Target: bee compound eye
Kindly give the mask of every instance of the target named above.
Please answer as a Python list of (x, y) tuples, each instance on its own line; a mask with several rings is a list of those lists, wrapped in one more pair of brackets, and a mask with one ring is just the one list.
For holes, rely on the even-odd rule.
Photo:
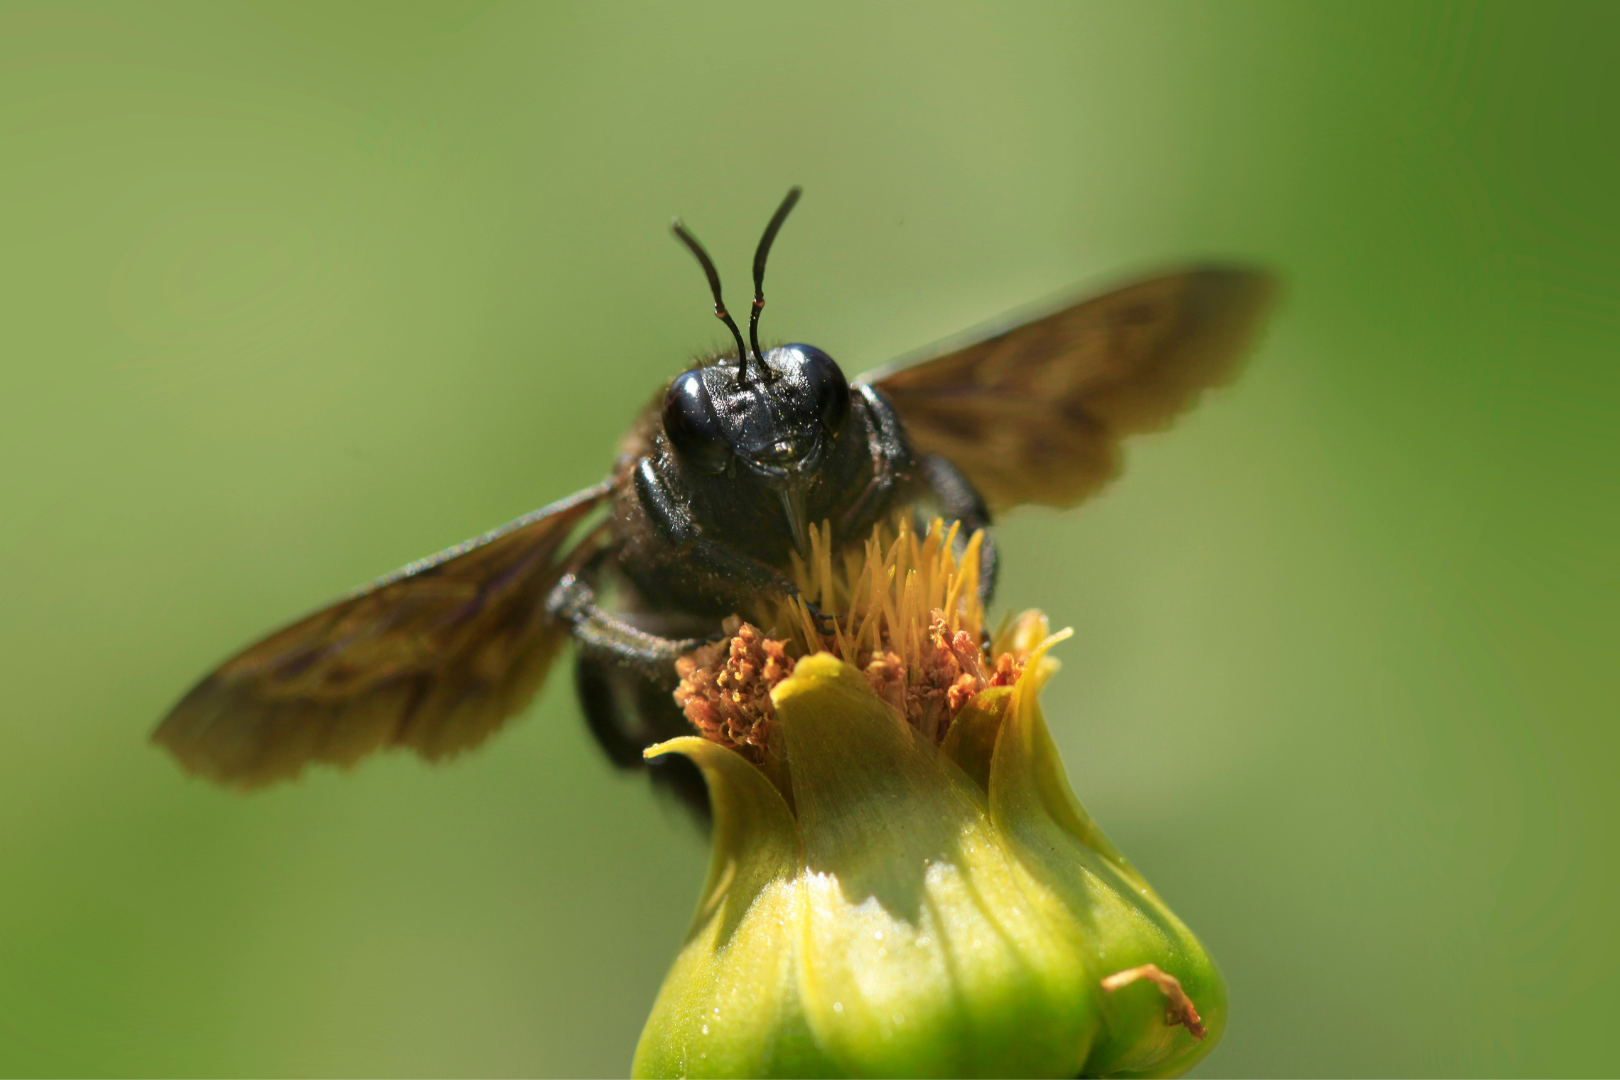
[(731, 456), (731, 449), (716, 416), (699, 370), (690, 370), (677, 377), (666, 394), (662, 417), (665, 432), (676, 452), (682, 459), (705, 471), (718, 473), (725, 469)]
[(798, 346), (802, 359), (802, 370), (807, 383), (814, 394), (820, 419), (829, 435), (836, 435), (847, 420), (850, 403), (849, 387), (840, 367), (830, 356), (818, 349), (807, 346)]

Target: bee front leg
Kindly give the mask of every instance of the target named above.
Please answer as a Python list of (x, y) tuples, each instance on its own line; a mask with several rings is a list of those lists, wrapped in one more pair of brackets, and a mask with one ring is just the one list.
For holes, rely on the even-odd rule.
[(706, 643), (706, 638), (674, 639), (650, 633), (598, 606), (594, 586), (580, 573), (567, 573), (547, 596), (546, 611), (550, 617), (571, 624), (573, 638), (581, 652), (626, 666), (638, 668), (660, 678), (668, 678), (678, 658)]
[(885, 397), (873, 387), (859, 382), (852, 387), (856, 401), (862, 408), (869, 431), (867, 440), (872, 458), (872, 477), (839, 520), (839, 537), (863, 536), (881, 516), (887, 512), (897, 493), (909, 482), (914, 464), (911, 449), (905, 437), (903, 425)]

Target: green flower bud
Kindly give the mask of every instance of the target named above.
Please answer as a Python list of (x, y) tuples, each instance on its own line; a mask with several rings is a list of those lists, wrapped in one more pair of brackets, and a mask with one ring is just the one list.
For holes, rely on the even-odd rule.
[[(1225, 1022), (1224, 988), (1200, 944), (1096, 828), (1070, 789), (1036, 698), (1054, 668), (1043, 618), (1032, 614), (996, 639), (1004, 647), (999, 680), (976, 668), (930, 684), (929, 634), (900, 633), (904, 604), (891, 606), (892, 625), (867, 649), (840, 641), (855, 662), (823, 651), (803, 656), (769, 692), (769, 725), (753, 743), (684, 736), (648, 751), (685, 754), (705, 772), (714, 810), (714, 856), (691, 931), (654, 1005), (633, 1060), (636, 1076), (976, 1076), (1176, 1075), (1210, 1051)], [(714, 701), (744, 703), (743, 682), (760, 667), (744, 663), (752, 639), (739, 632)], [(935, 608), (931, 639), (938, 657), (978, 637), (949, 631)], [(874, 666), (908, 671), (902, 708)], [(940, 595), (951, 597), (955, 562), (947, 558)], [(908, 636), (919, 648), (883, 651)], [(961, 614), (975, 631), (976, 609)]]

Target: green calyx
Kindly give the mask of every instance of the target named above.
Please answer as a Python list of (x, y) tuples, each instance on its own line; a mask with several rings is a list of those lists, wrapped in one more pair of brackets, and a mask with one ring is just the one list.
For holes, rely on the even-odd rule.
[(714, 858), (693, 925), (640, 1038), (632, 1069), (635, 1076), (1157, 1076), (1183, 1073), (1212, 1048), (1225, 1024), (1225, 995), (1216, 969), (1197, 941), (1093, 824), (1071, 791), (1035, 698), (1054, 665), (1041, 648), (1016, 686), (985, 689), (961, 710), (940, 746), (922, 736), (877, 696), (859, 670), (826, 652), (805, 657), (771, 695), (790, 779), (787, 794), (739, 752), (698, 737), (677, 738), (647, 752), (685, 754), (704, 771), (714, 807)]

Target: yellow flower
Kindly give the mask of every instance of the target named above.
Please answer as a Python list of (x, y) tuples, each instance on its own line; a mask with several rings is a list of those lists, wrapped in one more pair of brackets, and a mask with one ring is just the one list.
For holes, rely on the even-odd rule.
[(1093, 824), (1070, 789), (1037, 702), (1039, 688), (1058, 666), (1045, 653), (1058, 640), (1037, 611), (1002, 626), (985, 654), (976, 588), (977, 537), (958, 556), (953, 535), (937, 526), (921, 539), (903, 526), (891, 541), (878, 534), (834, 571), (826, 530), (816, 535), (811, 564), (799, 567), (801, 589), (824, 609), (842, 611), (832, 635), (822, 636), (801, 603), (756, 613), (767, 631), (732, 623), (732, 638), (683, 661), (680, 699), (703, 735), (667, 741), (647, 753), (688, 755), (707, 777), (714, 813), (714, 858), (693, 925), (641, 1036), (632, 1068), (635, 1076), (1174, 1075), (1190, 1067), (1213, 1046), (1225, 1022), (1224, 988), (1199, 943)]

